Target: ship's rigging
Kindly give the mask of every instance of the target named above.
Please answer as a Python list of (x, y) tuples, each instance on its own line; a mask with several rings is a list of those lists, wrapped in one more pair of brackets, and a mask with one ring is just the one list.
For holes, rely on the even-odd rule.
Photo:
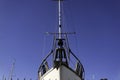
[[(57, 0), (58, 4), (58, 33), (50, 33), (48, 34), (52, 34), (54, 35), (53, 46), (52, 50), (51, 51), (42, 62), (39, 68), (38, 72), (39, 80), (44, 80), (44, 78), (47, 79), (49, 78), (44, 76), (46, 75), (47, 76), (48, 76), (54, 73), (55, 71), (57, 75), (57, 72), (59, 76), (55, 78), (60, 80), (62, 79), (60, 79), (62, 75), (60, 75), (65, 73), (61, 73), (63, 72), (62, 71), (64, 72), (64, 70), (68, 70), (66, 71), (70, 72), (70, 76), (69, 74), (68, 77), (77, 77), (78, 79), (79, 80), (84, 80), (85, 72), (83, 66), (80, 61), (75, 55), (72, 51), (69, 46), (68, 41), (67, 35), (69, 34), (73, 34), (75, 33), (71, 33), (63, 32), (62, 29), (63, 25), (62, 27), (62, 18), (61, 5), (63, 2), (63, 0)], [(71, 60), (69, 59), (73, 59), (74, 63), (74, 67), (72, 64), (71, 66)], [(65, 67), (65, 68), (63, 71), (62, 68), (63, 68)], [(55, 70), (56, 69), (58, 70)]]

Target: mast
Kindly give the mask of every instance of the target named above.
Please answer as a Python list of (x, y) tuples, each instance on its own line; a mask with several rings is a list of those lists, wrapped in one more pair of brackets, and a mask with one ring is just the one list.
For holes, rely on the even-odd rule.
[(62, 37), (62, 16), (61, 12), (62, 14), (61, 9), (61, 1), (63, 0), (58, 0), (58, 13), (59, 19), (58, 17), (59, 21), (59, 39), (63, 38)]
[(15, 58), (14, 61), (12, 64), (12, 65), (9, 75), (8, 80), (12, 80), (14, 68), (15, 68)]

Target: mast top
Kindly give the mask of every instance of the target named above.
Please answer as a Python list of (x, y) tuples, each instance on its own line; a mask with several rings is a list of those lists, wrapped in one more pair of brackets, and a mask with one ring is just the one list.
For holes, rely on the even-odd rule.
[(65, 0), (52, 0), (54, 1), (58, 1), (58, 32), (59, 36), (58, 34), (59, 39), (62, 39), (62, 9), (61, 2)]
[(62, 18), (61, 5), (61, 1), (64, 1), (62, 0), (58, 0), (58, 13), (59, 19), (58, 17), (59, 21), (59, 39), (63, 38), (62, 37)]

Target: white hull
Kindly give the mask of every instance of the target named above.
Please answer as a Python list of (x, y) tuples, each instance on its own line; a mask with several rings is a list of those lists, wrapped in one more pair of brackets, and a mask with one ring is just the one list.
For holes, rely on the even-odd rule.
[(79, 76), (73, 71), (69, 68), (67, 68), (67, 67), (63, 65), (61, 66), (57, 69), (58, 68), (52, 68), (49, 70), (43, 75), (40, 77), (39, 75), (39, 80), (81, 80)]

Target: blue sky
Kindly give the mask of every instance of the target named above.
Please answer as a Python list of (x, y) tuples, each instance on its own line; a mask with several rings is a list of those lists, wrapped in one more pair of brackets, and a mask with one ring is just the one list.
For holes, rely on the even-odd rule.
[[(22, 79), (25, 78), (29, 79), (32, 78), (33, 80), (37, 79), (37, 71), (42, 59), (49, 53), (52, 47), (52, 36), (44, 34), (46, 32), (56, 32), (57, 30), (58, 23), (57, 14), (57, 3), (50, 0), (0, 0), (0, 80), (2, 80), (3, 74), (7, 79), (13, 62), (15, 58), (16, 61), (13, 76), (14, 79), (18, 78)], [(84, 66), (86, 73), (86, 80), (91, 80), (94, 76), (94, 80), (98, 80), (105, 77), (109, 79), (110, 80), (119, 80), (120, 78), (120, 62), (119, 64), (120, 58), (120, 23), (120, 1), (118, 0), (65, 0), (63, 8), (63, 27), (64, 31), (69, 32), (75, 32), (78, 34), (70, 36), (69, 37), (70, 46), (73, 51), (80, 59)]]

